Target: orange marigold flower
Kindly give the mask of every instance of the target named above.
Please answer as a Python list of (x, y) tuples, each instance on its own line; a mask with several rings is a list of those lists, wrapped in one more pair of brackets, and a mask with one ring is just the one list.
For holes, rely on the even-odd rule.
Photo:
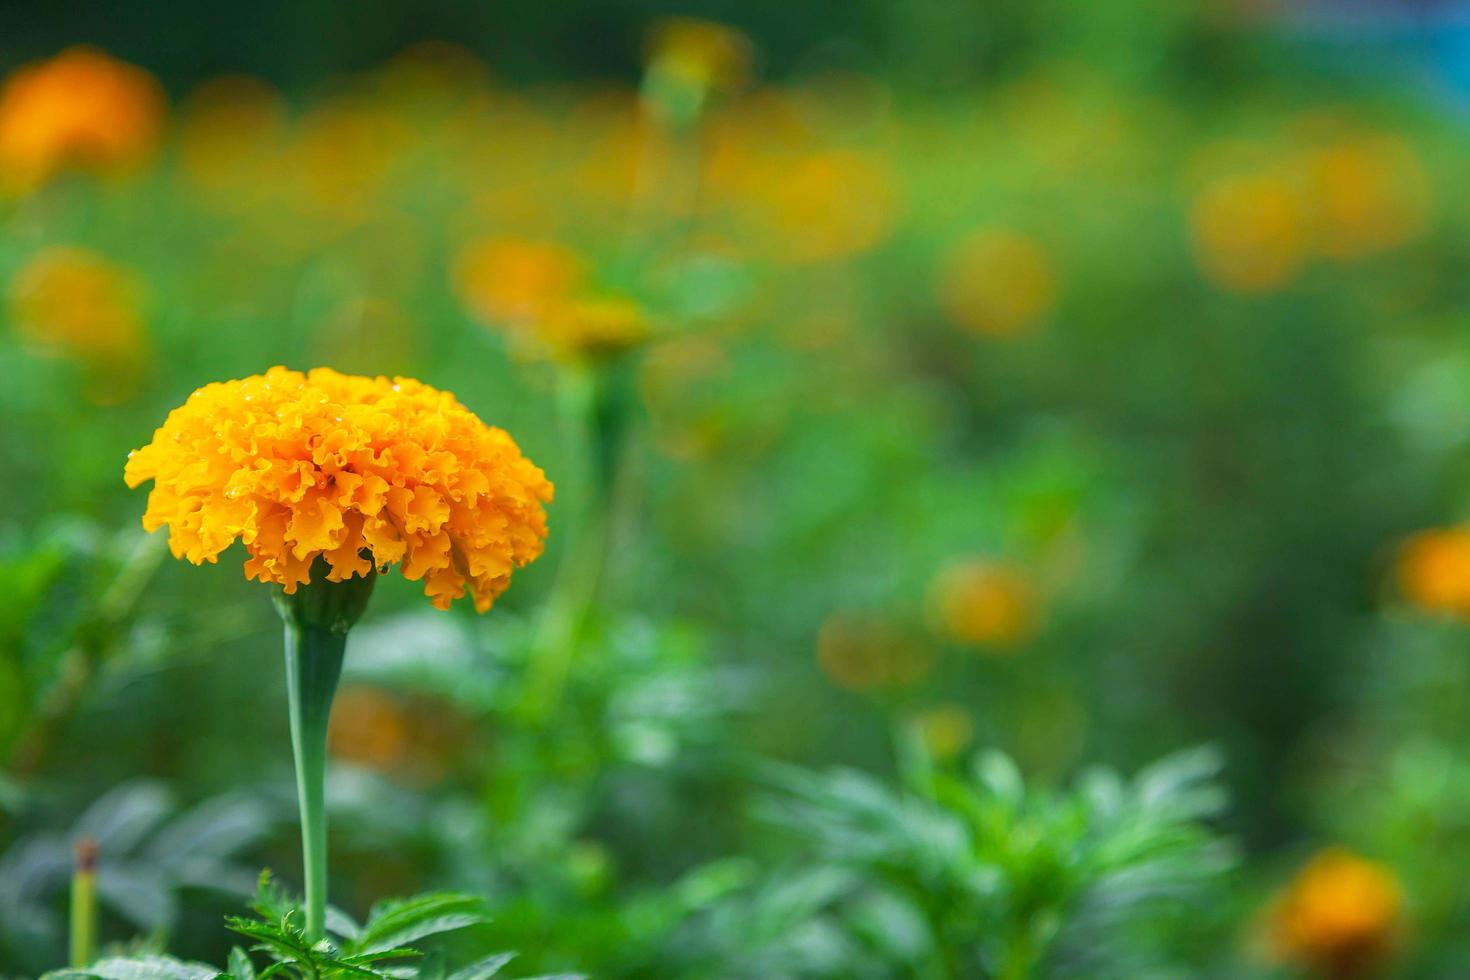
[(604, 298), (572, 301), (550, 310), (542, 320), (534, 324), (536, 339), (549, 355), (562, 360), (608, 356), (634, 347), (648, 337), (650, 327), (642, 309), (633, 301), (617, 298)]
[(313, 562), (323, 558), (329, 581), (341, 581), (398, 563), (441, 610), (468, 591), (482, 613), (509, 584), (512, 572), (541, 555), (547, 530), (544, 505), (552, 500), (553, 486), (503, 430), (485, 425), (450, 394), (407, 378), (359, 378), (321, 367), (304, 374), (278, 366), (259, 376), (204, 386), (171, 413), (150, 444), (130, 454), (124, 478), (131, 487), (154, 480), (143, 522), (149, 532), (168, 524), (172, 553), (193, 563), (211, 562), (238, 537), (247, 549), (246, 577), (280, 584), (288, 595), (310, 580)]
[(1036, 627), (1036, 595), (1031, 583), (1016, 570), (1005, 565), (984, 560), (972, 560), (947, 568), (936, 578), (931, 594), (932, 617), (939, 631), (956, 643), (1012, 651), (1033, 637)]
[(1397, 575), (1404, 594), (1413, 604), (1427, 611), (1470, 617), (1470, 527), (1454, 527), (1426, 530), (1410, 537), (1400, 546), (1397, 562)]
[(924, 679), (934, 668), (933, 652), (919, 643), (897, 624), (882, 616), (869, 613), (839, 613), (829, 616), (820, 628), (817, 639), (817, 662), (836, 686), (859, 692), (912, 685)]
[(454, 268), (455, 283), (461, 299), (475, 316), (493, 326), (539, 318), (568, 299), (583, 279), (583, 266), (576, 254), (561, 244), (506, 238), (487, 238), (470, 243), (459, 255)]
[(1371, 973), (1392, 949), (1400, 928), (1403, 902), (1402, 889), (1390, 869), (1340, 848), (1330, 848), (1316, 855), (1299, 873), (1268, 911), (1267, 930), (1273, 951), (1281, 959), (1302, 964), (1329, 978), (1363, 977)]
[(913, 731), (928, 752), (936, 759), (947, 760), (955, 758), (973, 743), (975, 732), (975, 726), (971, 712), (962, 705), (954, 703), (942, 703), (918, 712), (911, 720)]
[(76, 246), (52, 246), (36, 254), (12, 279), (8, 295), (11, 320), (30, 341), (47, 350), (77, 355), (120, 355), (137, 353), (143, 342), (143, 327), (134, 287), (126, 270), (94, 251)]
[(754, 52), (749, 38), (738, 29), (719, 23), (697, 18), (680, 16), (665, 18), (655, 23), (650, 30), (646, 47), (649, 70), (656, 73), (665, 73), (682, 81), (704, 88), (728, 90), (740, 87), (748, 78)]
[(23, 66), (11, 75), (0, 94), (0, 168), (16, 189), (27, 190), (60, 169), (71, 166), (107, 170), (130, 167), (148, 157), (157, 142), (166, 108), (164, 93), (155, 79), (145, 70), (114, 59), (97, 49), (73, 46), (50, 60)]
[(958, 324), (981, 336), (1010, 337), (1033, 330), (1055, 306), (1058, 292), (1056, 268), (1046, 251), (1030, 236), (1004, 229), (985, 229), (965, 238), (948, 257), (940, 273), (939, 292), (944, 311)]
[(1207, 186), (1193, 203), (1189, 217), (1196, 258), (1205, 275), (1222, 289), (1242, 293), (1266, 293), (1284, 286), (1296, 275), (1305, 259), (1308, 242), (1308, 213), (1291, 182), (1271, 174), (1249, 174), (1224, 177)]

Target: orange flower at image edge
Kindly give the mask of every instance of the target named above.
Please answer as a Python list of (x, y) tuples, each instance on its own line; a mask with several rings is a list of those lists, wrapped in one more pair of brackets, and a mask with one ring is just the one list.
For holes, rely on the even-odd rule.
[(484, 424), (450, 395), (414, 380), (356, 377), (321, 368), (304, 374), (277, 366), (260, 376), (204, 386), (171, 413), (150, 444), (130, 455), (124, 477), (130, 487), (154, 480), (143, 522), (150, 532), (168, 524), (173, 555), (196, 563), (211, 562), (238, 537), (248, 551), (247, 577), (280, 584), (288, 595), (310, 580), (314, 561), (321, 559), (329, 581), (341, 581), (398, 563), (409, 580), (424, 580), (424, 591), (440, 609), (469, 592), (478, 611), (486, 611), (509, 584), (512, 572), (541, 555), (547, 530), (544, 505), (552, 500), (553, 486), (504, 431)]
[(1410, 537), (1400, 546), (1397, 559), (1397, 574), (1403, 594), (1412, 604), (1426, 611), (1470, 618), (1470, 527), (1450, 527), (1426, 530)]
[(0, 92), (0, 180), (9, 190), (28, 190), (66, 167), (114, 171), (140, 164), (154, 151), (167, 109), (162, 87), (148, 72), (84, 45), (68, 49), (52, 59), (23, 66), (12, 74)]
[(1283, 961), (1298, 963), (1331, 978), (1363, 977), (1377, 968), (1392, 949), (1401, 928), (1403, 897), (1398, 881), (1387, 867), (1360, 857), (1340, 847), (1321, 851), (1306, 864), (1268, 911), (1268, 935), (1274, 954)]

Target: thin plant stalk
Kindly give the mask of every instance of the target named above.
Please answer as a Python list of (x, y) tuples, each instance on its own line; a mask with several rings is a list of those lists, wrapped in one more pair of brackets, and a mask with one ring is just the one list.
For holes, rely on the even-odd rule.
[(576, 457), (584, 461), (580, 481), (585, 490), (580, 524), (570, 539), (576, 543), (562, 560), (552, 594), (537, 629), (525, 708), (532, 721), (543, 721), (552, 716), (558, 706), (580, 637), (598, 595), (616, 523), (615, 514), (628, 408), (623, 363), (607, 362), (590, 365), (565, 365), (560, 372), (560, 407), (568, 445), (577, 447)]
[(325, 777), (328, 728), (332, 703), (341, 674), (348, 631), (366, 609), (377, 575), (371, 574), (338, 582), (329, 581), (327, 564), (319, 557), (311, 572), (311, 580), (289, 595), (277, 590), (275, 604), (284, 624), (284, 642), (289, 720), (299, 802), (305, 895), (305, 932), (312, 942), (324, 938), (327, 900), (327, 817), (325, 805)]
[(325, 776), (328, 726), (332, 702), (341, 672), (347, 637), (325, 629), (286, 622), (285, 631), (285, 654), (290, 726), (300, 813), (305, 893), (306, 933), (313, 942), (324, 937), (327, 888), (327, 818), (325, 806)]
[(72, 967), (79, 969), (89, 966), (96, 958), (97, 938), (97, 904), (95, 874), (98, 846), (90, 838), (77, 841), (75, 852), (75, 865), (71, 884), (70, 903), (69, 960)]

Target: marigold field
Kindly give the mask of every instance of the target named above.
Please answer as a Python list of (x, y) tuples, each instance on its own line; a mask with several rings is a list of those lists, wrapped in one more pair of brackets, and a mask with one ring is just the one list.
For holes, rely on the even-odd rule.
[(1470, 56), (1454, 9), (1386, 0), (790, 5), (571, 4), (518, 18), (508, 9), (391, 12), (281, 0), (246, 16), (216, 3), (109, 12), (19, 4), (0, 20), (0, 975), (72, 980), (623, 978), (1085, 979), (1470, 977)]

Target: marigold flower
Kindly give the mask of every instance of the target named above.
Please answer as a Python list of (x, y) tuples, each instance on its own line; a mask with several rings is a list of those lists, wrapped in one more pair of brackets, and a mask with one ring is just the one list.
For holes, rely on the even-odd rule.
[(764, 204), (771, 227), (767, 233), (778, 256), (793, 263), (819, 263), (850, 258), (870, 251), (888, 237), (900, 209), (894, 179), (879, 157), (848, 150), (821, 150), (792, 159), (776, 161), (759, 178), (757, 193)]
[(1005, 565), (985, 560), (971, 560), (945, 569), (935, 580), (931, 593), (931, 613), (938, 630), (954, 642), (1004, 651), (1012, 651), (1030, 639), (1036, 628), (1036, 594), (1030, 582), (1018, 571)]
[(126, 168), (145, 160), (156, 144), (167, 105), (161, 87), (147, 71), (114, 59), (99, 50), (83, 46), (70, 48), (52, 59), (23, 66), (11, 75), (0, 94), (0, 170), (15, 189), (26, 191), (66, 166), (107, 171)]
[(149, 348), (138, 292), (130, 271), (92, 250), (73, 246), (52, 246), (37, 253), (19, 270), (9, 284), (7, 303), (9, 318), (26, 342), (45, 354), (72, 358), (84, 364), (88, 374), (87, 393), (94, 402), (111, 405), (132, 396), (146, 371)]
[(828, 617), (819, 630), (817, 641), (817, 663), (832, 681), (840, 687), (859, 692), (914, 684), (928, 675), (934, 666), (933, 652), (915, 640), (896, 624), (881, 616), (864, 613), (839, 613)]
[(689, 17), (669, 17), (656, 22), (650, 30), (647, 45), (649, 71), (667, 74), (687, 83), (703, 88), (730, 90), (740, 87), (747, 80), (753, 58), (752, 46), (748, 37), (738, 29), (712, 21)]
[(492, 325), (535, 319), (568, 300), (583, 278), (583, 266), (576, 254), (564, 246), (555, 243), (506, 238), (486, 238), (471, 243), (460, 253), (454, 268), (455, 284), (462, 300), (474, 315)]
[(136, 351), (142, 342), (143, 329), (134, 289), (126, 270), (94, 251), (76, 246), (52, 246), (36, 254), (12, 279), (8, 295), (11, 320), (25, 337), (44, 349), (75, 355), (108, 355)]
[(935, 759), (946, 760), (954, 758), (970, 746), (974, 739), (975, 727), (971, 712), (962, 705), (954, 703), (943, 703), (919, 712), (911, 721), (914, 732), (927, 750)]
[(1321, 851), (1299, 873), (1269, 910), (1267, 926), (1272, 948), (1280, 958), (1306, 966), (1329, 978), (1363, 977), (1379, 965), (1392, 948), (1400, 929), (1403, 900), (1402, 889), (1391, 870), (1338, 847)]
[(1298, 194), (1287, 180), (1268, 174), (1248, 174), (1223, 177), (1208, 186), (1194, 201), (1189, 217), (1196, 258), (1206, 276), (1223, 289), (1243, 293), (1264, 293), (1283, 287), (1297, 272), (1306, 256), (1308, 216)]
[(468, 591), (478, 611), (486, 611), (509, 583), (513, 571), (541, 555), (547, 530), (544, 505), (552, 500), (553, 487), (503, 430), (485, 425), (450, 395), (414, 380), (355, 377), (321, 367), (305, 374), (276, 366), (262, 375), (204, 386), (171, 413), (150, 444), (130, 455), (124, 478), (131, 487), (154, 480), (143, 522), (149, 532), (168, 524), (173, 555), (196, 563), (211, 562), (238, 537), (247, 549), (246, 577), (279, 584), (288, 595), (310, 580), (314, 561), (323, 559), (329, 581), (341, 581), (398, 563), (409, 580), (424, 580), (424, 591), (441, 610)]
[(1470, 617), (1470, 527), (1454, 527), (1427, 530), (1409, 537), (1399, 548), (1397, 563), (1397, 576), (1405, 596), (1415, 605), (1427, 611)]
[(1308, 153), (1303, 164), (1311, 202), (1315, 248), (1322, 254), (1338, 261), (1352, 261), (1378, 254), (1407, 242), (1424, 230), (1428, 209), (1428, 182), (1419, 158), (1408, 141), (1390, 137), (1344, 139)]
[(941, 271), (939, 290), (941, 302), (947, 314), (958, 324), (982, 336), (1009, 337), (1034, 329), (1056, 304), (1057, 274), (1049, 255), (1034, 239), (1018, 232), (1002, 229), (985, 229), (966, 238), (949, 255)]
[(610, 356), (633, 347), (646, 339), (650, 331), (649, 323), (641, 308), (630, 300), (618, 298), (574, 300), (553, 308), (534, 326), (537, 339), (551, 356), (562, 360)]
[(179, 159), (182, 172), (198, 187), (215, 195), (215, 202), (243, 209), (258, 201), (260, 195), (278, 184), (276, 169), (285, 139), (286, 107), (280, 94), (265, 82), (249, 76), (224, 76), (203, 83), (191, 94), (182, 109), (179, 133)]

